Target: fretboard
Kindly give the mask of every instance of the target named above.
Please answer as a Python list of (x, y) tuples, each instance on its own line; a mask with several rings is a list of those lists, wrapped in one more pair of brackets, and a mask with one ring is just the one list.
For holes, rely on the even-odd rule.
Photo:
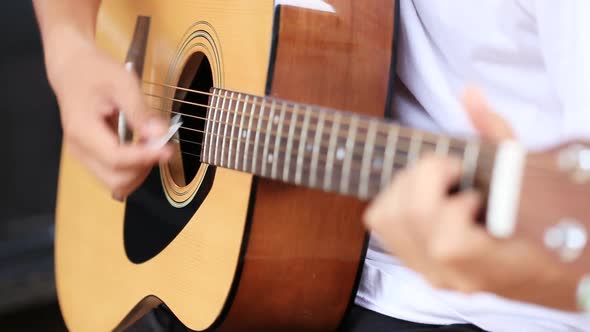
[(404, 127), (390, 121), (313, 106), (299, 104), (268, 97), (261, 97), (219, 89), (211, 89), (212, 95), (210, 99), (200, 161), (215, 166), (237, 170), (301, 186), (369, 199), (390, 183), (397, 171), (415, 162), (424, 154), (429, 152), (444, 155), (455, 155), (463, 160), (464, 175), (460, 185), (465, 188), (474, 186), (476, 173), (481, 159), (490, 155), (490, 148), (475, 140), (461, 140)]

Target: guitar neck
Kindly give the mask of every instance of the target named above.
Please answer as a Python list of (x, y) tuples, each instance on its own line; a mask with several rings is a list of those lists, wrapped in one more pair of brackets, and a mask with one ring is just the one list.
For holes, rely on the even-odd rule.
[(460, 185), (463, 188), (475, 187), (488, 182), (490, 163), (494, 159), (495, 147), (473, 140), (461, 140), (401, 126), (390, 121), (289, 102), (269, 97), (261, 97), (219, 89), (212, 89), (212, 95), (210, 99), (201, 154), (202, 162), (212, 165), (246, 172), (264, 177), (311, 188), (369, 199), (390, 183), (396, 171), (402, 169), (418, 160), (421, 155), (430, 152), (442, 155), (453, 155), (463, 160), (464, 172)]

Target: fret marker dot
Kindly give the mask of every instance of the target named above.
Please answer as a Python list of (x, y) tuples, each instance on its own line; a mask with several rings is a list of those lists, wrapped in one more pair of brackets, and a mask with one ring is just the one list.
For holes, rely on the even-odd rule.
[(273, 121), (275, 125), (279, 123), (279, 119), (280, 120), (278, 115), (275, 115), (273, 119)]
[(339, 147), (336, 152), (336, 159), (340, 161), (342, 161), (344, 159), (345, 155), (345, 149), (341, 147)]
[(270, 163), (274, 162), (273, 161), (273, 155), (271, 154), (269, 154), (267, 158), (267, 162)]
[(245, 130), (242, 131), (242, 136), (244, 139), (247, 138), (247, 131)]

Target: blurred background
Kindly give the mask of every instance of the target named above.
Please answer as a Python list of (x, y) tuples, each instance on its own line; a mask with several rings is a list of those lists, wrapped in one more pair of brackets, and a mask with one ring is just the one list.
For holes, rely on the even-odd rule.
[(44, 68), (41, 43), (33, 12), (31, 1), (0, 1), (0, 99), (1, 103), (0, 136), (2, 143), (2, 171), (0, 175), (0, 331), (66, 331), (58, 310), (53, 272), (53, 247), (55, 202), (61, 140), (58, 111), (55, 99), (47, 83)]

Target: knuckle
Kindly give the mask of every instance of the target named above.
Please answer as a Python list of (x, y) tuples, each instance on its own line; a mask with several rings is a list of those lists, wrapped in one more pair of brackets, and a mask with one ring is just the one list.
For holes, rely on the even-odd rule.
[(119, 155), (118, 154), (114, 154), (109, 157), (108, 163), (111, 170), (116, 172), (121, 171), (124, 167), (124, 162), (123, 158)]
[(365, 225), (369, 227), (374, 225), (376, 222), (376, 218), (374, 210), (374, 208), (370, 207), (372, 208), (367, 209), (363, 215), (362, 219)]
[(124, 178), (120, 177), (116, 177), (111, 180), (110, 187), (111, 191), (116, 194), (122, 196), (126, 194), (126, 190), (127, 182)]
[(371, 207), (371, 208), (367, 210), (363, 216), (363, 220), (366, 226), (372, 229), (379, 229), (382, 224), (383, 224), (384, 220), (385, 219), (383, 215), (382, 208), (378, 207)]
[(104, 181), (108, 188), (113, 192), (118, 192), (120, 189), (120, 181), (114, 176), (109, 176), (111, 177), (107, 177)]

